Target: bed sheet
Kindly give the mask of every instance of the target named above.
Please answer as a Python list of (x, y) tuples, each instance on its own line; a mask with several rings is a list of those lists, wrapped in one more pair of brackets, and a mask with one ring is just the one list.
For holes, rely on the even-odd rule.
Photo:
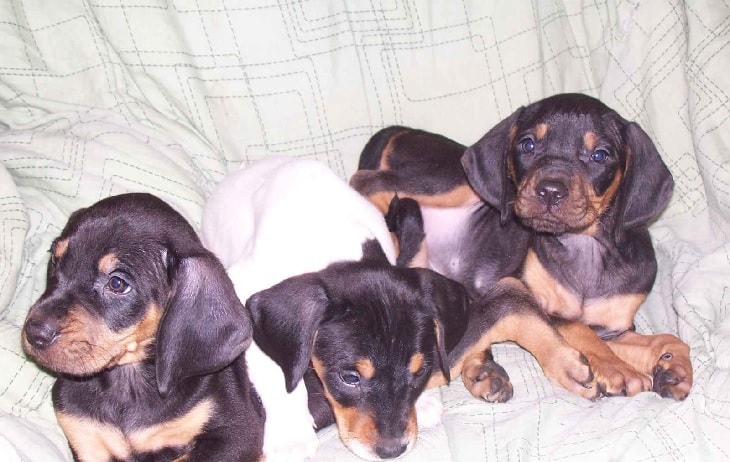
[[(627, 118), (637, 120), (653, 138), (675, 178), (675, 193), (667, 210), (651, 228), (659, 263), (657, 283), (635, 320), (641, 332), (673, 332), (691, 345), (696, 383), (684, 402), (666, 401), (651, 393), (591, 402), (571, 395), (548, 382), (531, 356), (513, 344), (499, 345), (494, 354), (512, 378), (516, 394), (507, 404), (490, 405), (471, 398), (459, 381), (429, 392), (440, 395), (446, 409), (441, 426), (420, 432), (417, 447), (403, 461), (559, 460), (730, 460), (730, 290), (730, 241), (727, 236), (730, 213), (730, 72), (730, 8), (726, 3), (659, 0), (452, 2), (417, 0), (328, 1), (234, 0), (10, 0), (0, 3), (0, 368), (0, 452), (5, 460), (41, 461), (68, 460), (70, 456), (53, 414), (49, 395), (53, 378), (24, 357), (18, 334), (29, 305), (42, 293), (49, 246), (71, 212), (107, 196), (128, 191), (149, 191), (168, 201), (198, 228), (205, 198), (227, 171), (272, 154), (320, 159), (345, 179), (354, 172), (361, 147), (372, 133), (385, 125), (400, 124), (436, 131), (468, 145), (520, 105), (560, 92), (584, 92), (601, 98)], [(358, 460), (342, 446), (333, 427), (321, 431), (321, 447), (314, 460)]]

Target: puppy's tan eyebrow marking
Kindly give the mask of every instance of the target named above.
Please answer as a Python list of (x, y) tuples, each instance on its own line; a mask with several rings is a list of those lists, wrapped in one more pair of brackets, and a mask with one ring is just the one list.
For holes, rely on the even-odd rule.
[(410, 364), (409, 365), (409, 369), (412, 374), (414, 374), (419, 371), (424, 364), (424, 355), (421, 353), (415, 353), (411, 358)]
[(548, 131), (548, 126), (547, 124), (543, 122), (536, 125), (534, 131), (535, 136), (537, 140), (543, 139), (547, 133)]
[(101, 257), (98, 264), (98, 269), (100, 273), (108, 274), (113, 271), (119, 262), (117, 255), (113, 253), (108, 253)]
[(584, 134), (583, 139), (584, 146), (587, 150), (592, 151), (594, 150), (598, 143), (599, 137), (595, 132), (589, 131)]
[(66, 238), (55, 242), (52, 248), (52, 254), (55, 259), (60, 259), (66, 252), (68, 248), (69, 240), (70, 239)]
[(368, 379), (372, 379), (375, 373), (375, 368), (371, 360), (367, 358), (360, 358), (355, 364), (356, 369), (361, 377)]

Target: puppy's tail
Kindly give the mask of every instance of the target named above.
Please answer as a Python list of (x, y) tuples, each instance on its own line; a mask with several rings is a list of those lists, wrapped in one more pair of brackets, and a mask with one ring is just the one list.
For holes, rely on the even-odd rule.
[(398, 250), (396, 265), (402, 267), (427, 267), (427, 256), (423, 220), (419, 204), (412, 198), (399, 198), (397, 194), (391, 200), (385, 220), (390, 232), (394, 233), (396, 239)]

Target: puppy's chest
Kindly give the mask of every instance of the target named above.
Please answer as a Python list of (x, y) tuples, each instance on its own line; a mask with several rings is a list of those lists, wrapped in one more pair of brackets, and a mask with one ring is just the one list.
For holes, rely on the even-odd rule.
[(67, 390), (67, 395), (73, 393), (79, 403), (75, 406), (64, 406), (56, 411), (57, 419), (72, 447), (81, 460), (90, 461), (129, 460), (140, 454), (154, 454), (164, 450), (165, 457), (176, 458), (184, 455), (190, 450), (195, 439), (203, 430), (214, 410), (213, 399), (207, 398), (171, 414), (169, 407), (176, 408), (174, 404), (160, 398), (155, 389), (144, 390), (129, 388), (134, 386), (134, 381), (104, 389), (93, 387), (71, 387), (77, 390)]
[[(599, 325), (621, 330), (629, 327), (631, 318), (646, 295), (630, 290), (635, 278), (633, 271), (626, 271), (632, 266), (632, 262), (627, 261), (620, 255), (591, 237), (582, 235), (568, 235), (557, 239), (553, 237), (537, 239), (533, 248), (528, 251), (523, 268), (523, 279), (535, 296), (541, 308), (549, 315), (571, 320), (579, 320), (591, 325)], [(610, 319), (616, 325), (607, 325)]]

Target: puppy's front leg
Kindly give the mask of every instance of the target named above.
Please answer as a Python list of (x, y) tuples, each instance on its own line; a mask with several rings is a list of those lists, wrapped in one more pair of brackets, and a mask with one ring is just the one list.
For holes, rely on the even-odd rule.
[(308, 408), (308, 399), (307, 392), (303, 379), (290, 394), (286, 392), (284, 375), (280, 367), (253, 342), (246, 352), (246, 357), (250, 378), (262, 401), (266, 414), (265, 419), (263, 453), (267, 462), (292, 462), (301, 461), (313, 456), (317, 449), (319, 441), (314, 429), (314, 424)]
[(587, 325), (579, 321), (568, 321), (554, 318), (554, 325), (570, 345), (579, 351), (587, 358), (592, 369), (597, 383), (602, 395), (609, 396), (632, 396), (651, 389), (651, 378), (646, 374), (641, 372), (625, 362), (615, 354), (603, 340)]
[(576, 394), (591, 399), (596, 398), (597, 392), (591, 368), (583, 355), (568, 344), (540, 310), (531, 293), (521, 281), (508, 277), (500, 280), (481, 297), (472, 303), (471, 313), (466, 334), (450, 354), (451, 372), (452, 377), (463, 372), (467, 372), (467, 379), (474, 376), (475, 391), (488, 390), (490, 395), (503, 396), (508, 391), (503, 388), (510, 386), (507, 375), (486, 354), (491, 344), (506, 341), (513, 341), (529, 351), (537, 360), (548, 378)]

